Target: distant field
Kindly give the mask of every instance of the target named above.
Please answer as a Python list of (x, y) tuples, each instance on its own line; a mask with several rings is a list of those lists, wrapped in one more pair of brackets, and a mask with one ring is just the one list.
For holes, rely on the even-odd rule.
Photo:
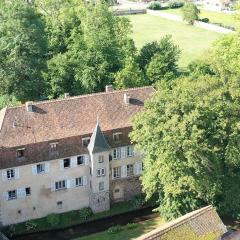
[[(211, 23), (216, 23), (221, 24), (225, 26), (235, 27), (235, 28), (237, 27), (237, 23), (236, 23), (234, 14), (230, 14), (222, 13), (218, 12), (208, 11), (201, 9), (201, 12), (199, 17), (202, 18), (208, 18)], [(182, 15), (181, 10), (182, 9), (168, 9), (164, 10), (159, 10), (161, 11), (170, 13), (178, 15)]]
[(132, 15), (128, 17), (130, 19), (133, 26), (133, 32), (132, 36), (135, 41), (137, 47), (139, 48), (146, 43), (152, 41), (161, 39), (164, 36), (168, 34), (172, 35), (174, 41), (180, 48), (182, 50), (181, 57), (179, 64), (180, 67), (186, 67), (191, 61), (196, 59), (200, 57), (206, 50), (210, 48), (214, 41), (224, 35), (217, 33), (188, 25), (186, 24), (165, 19), (157, 16), (153, 16), (145, 14), (140, 15)]

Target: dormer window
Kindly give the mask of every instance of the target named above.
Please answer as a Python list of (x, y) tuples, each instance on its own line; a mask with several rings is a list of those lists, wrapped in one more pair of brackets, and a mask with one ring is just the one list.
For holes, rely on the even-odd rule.
[(89, 145), (90, 141), (90, 137), (85, 137), (87, 138), (82, 138), (82, 145), (83, 147), (87, 147)]
[(118, 133), (113, 133), (113, 138), (114, 142), (120, 142), (121, 140), (122, 133), (120, 132), (116, 132)]
[(19, 158), (20, 160), (24, 158), (25, 156), (25, 148), (21, 148), (23, 149), (17, 149), (16, 155), (18, 160)]
[(51, 153), (52, 152), (56, 152), (58, 147), (58, 142), (53, 142), (55, 143), (51, 143), (49, 144), (50, 148)]

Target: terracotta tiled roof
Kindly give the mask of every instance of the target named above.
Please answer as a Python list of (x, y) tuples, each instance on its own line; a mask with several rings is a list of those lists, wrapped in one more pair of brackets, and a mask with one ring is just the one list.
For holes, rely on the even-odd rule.
[[(58, 100), (54, 100), (41, 102), (37, 102), (33, 103), (33, 112), (27, 112), (25, 105), (5, 109), (0, 112), (0, 147), (13, 147), (35, 143), (48, 141), (75, 136), (79, 136), (92, 133), (98, 117), (103, 132), (112, 129), (124, 128), (131, 126), (131, 119), (142, 107), (144, 102), (155, 90), (151, 87), (143, 87), (124, 90), (85, 95)], [(125, 104), (123, 99), (126, 92), (131, 98), (130, 104)]]

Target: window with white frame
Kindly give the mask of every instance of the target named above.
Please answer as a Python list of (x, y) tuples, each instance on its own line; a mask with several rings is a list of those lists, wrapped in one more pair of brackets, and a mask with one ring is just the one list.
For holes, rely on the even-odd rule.
[(79, 177), (75, 179), (75, 186), (83, 186), (83, 177)]
[(83, 147), (87, 147), (89, 145), (90, 141), (90, 137), (85, 137), (87, 138), (82, 138), (82, 145)]
[(118, 133), (113, 133), (113, 138), (114, 142), (120, 142), (121, 140), (122, 133), (120, 132), (116, 132)]
[(114, 148), (113, 151), (113, 159), (120, 159), (121, 157), (121, 148)]
[(45, 164), (43, 163), (41, 164), (37, 164), (36, 166), (37, 174), (44, 173), (45, 171)]
[(77, 165), (84, 165), (85, 163), (85, 156), (83, 155), (79, 156), (77, 158)]
[(9, 200), (17, 199), (17, 190), (11, 190), (7, 192), (8, 196), (7, 194), (8, 197), (8, 201)]
[(105, 169), (104, 168), (101, 168), (97, 169), (97, 175), (98, 177), (106, 175), (105, 174)]
[(55, 182), (55, 189), (56, 191), (66, 189), (66, 180), (60, 180), (62, 181)]
[(10, 180), (15, 178), (15, 169), (9, 169), (6, 171), (7, 175), (7, 179)]
[(99, 182), (99, 191), (103, 191), (104, 189), (104, 182)]
[(128, 157), (132, 157), (134, 154), (134, 152), (133, 145), (128, 145), (127, 148), (127, 155)]
[(127, 164), (127, 176), (133, 176), (134, 174), (134, 165), (133, 164), (129, 164), (128, 166)]
[(58, 142), (53, 142), (55, 143), (51, 143), (49, 144), (50, 150), (50, 152), (56, 152), (58, 149)]
[(64, 159), (63, 162), (63, 167), (65, 168), (69, 168), (71, 164), (71, 162), (70, 158), (66, 158), (68, 159)]
[(121, 176), (121, 167), (117, 167), (113, 168), (113, 178), (115, 179), (116, 178), (120, 178)]
[(98, 161), (99, 163), (103, 163), (104, 161), (104, 156), (103, 155), (99, 155), (98, 157)]

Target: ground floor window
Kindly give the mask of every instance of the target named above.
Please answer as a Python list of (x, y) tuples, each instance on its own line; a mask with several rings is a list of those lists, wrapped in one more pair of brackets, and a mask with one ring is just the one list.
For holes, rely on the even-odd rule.
[(83, 177), (78, 177), (80, 178), (76, 178), (75, 181), (76, 186), (83, 186)]

